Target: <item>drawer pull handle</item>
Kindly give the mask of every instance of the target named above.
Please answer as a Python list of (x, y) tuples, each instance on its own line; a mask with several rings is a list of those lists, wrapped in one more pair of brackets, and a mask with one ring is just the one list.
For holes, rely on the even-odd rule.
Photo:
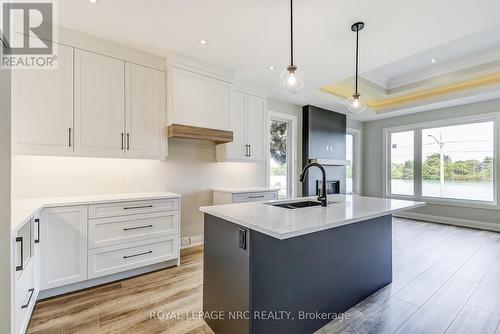
[(149, 252), (145, 252), (133, 255), (127, 256), (123, 256), (124, 260), (125, 259), (131, 258), (144, 255), (150, 254), (153, 252), (151, 251), (147, 251)]
[(40, 218), (39, 220), (38, 218), (34, 220), (37, 225), (37, 237), (34, 241), (34, 243), (39, 243), (40, 241)]
[(122, 230), (127, 231), (141, 229), (147, 228), (151, 228), (154, 226), (152, 225), (145, 225), (147, 226), (142, 226), (129, 228), (125, 228)]
[(263, 198), (266, 196), (264, 195), (257, 195), (259, 196), (255, 195), (257, 196), (249, 196), (250, 199)]
[(34, 293), (34, 288), (32, 288), (27, 291), (30, 293), (29, 298), (26, 304), (22, 305), (21, 308), (22, 309), (27, 308), (29, 305), (31, 301), (32, 297)]
[(16, 237), (16, 243), (20, 242), (21, 248), (21, 264), (18, 266), (16, 266), (16, 271), (22, 271), (24, 269), (23, 264), (24, 264), (24, 260), (23, 247), (24, 249), (23, 237)]
[(124, 210), (138, 209), (147, 208), (153, 208), (153, 205), (145, 205), (143, 206), (138, 206), (128, 207), (124, 207)]

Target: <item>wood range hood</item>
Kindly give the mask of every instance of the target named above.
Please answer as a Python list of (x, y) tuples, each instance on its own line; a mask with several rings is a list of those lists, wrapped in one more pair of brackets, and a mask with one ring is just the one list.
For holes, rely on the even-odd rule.
[(175, 123), (168, 126), (167, 131), (167, 138), (178, 138), (191, 139), (206, 140), (215, 142), (215, 144), (222, 144), (229, 143), (233, 141), (233, 132), (223, 130), (200, 127), (178, 124)]

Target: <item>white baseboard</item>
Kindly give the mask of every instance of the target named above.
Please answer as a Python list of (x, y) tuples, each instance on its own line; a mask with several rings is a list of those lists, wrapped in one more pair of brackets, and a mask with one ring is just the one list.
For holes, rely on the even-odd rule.
[(480, 229), (498, 232), (500, 232), (500, 223), (495, 223), (487, 222), (456, 218), (433, 215), (417, 213), (407, 212), (401, 212), (392, 215), (398, 217), (419, 220), (450, 225)]
[(181, 238), (181, 249), (183, 249), (201, 245), (204, 243), (204, 238), (203, 234), (199, 234), (201, 235), (196, 235), (189, 237), (185, 237)]

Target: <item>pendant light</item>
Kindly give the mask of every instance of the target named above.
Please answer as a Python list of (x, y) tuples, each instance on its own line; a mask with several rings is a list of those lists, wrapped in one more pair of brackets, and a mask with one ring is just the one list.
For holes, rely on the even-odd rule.
[(351, 26), (351, 30), (356, 33), (356, 58), (355, 65), (356, 69), (355, 78), (355, 92), (346, 102), (346, 107), (349, 112), (355, 113), (359, 113), (363, 112), (366, 108), (366, 103), (361, 97), (358, 91), (358, 67), (359, 59), (358, 61), (359, 55), (359, 33), (364, 27), (364, 22), (357, 22)]
[(290, 65), (280, 74), (280, 83), (282, 88), (287, 91), (291, 93), (296, 93), (301, 90), (304, 86), (304, 76), (302, 72), (298, 70), (297, 66), (294, 64), (293, 31), (293, 0), (290, 0), (290, 27), (291, 29), (290, 34), (291, 40), (290, 47), (291, 53), (290, 57), (291, 61)]

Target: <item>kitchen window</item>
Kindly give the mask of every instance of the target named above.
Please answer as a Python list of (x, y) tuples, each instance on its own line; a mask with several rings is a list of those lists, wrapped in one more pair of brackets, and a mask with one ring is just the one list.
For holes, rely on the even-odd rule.
[(386, 195), (390, 197), (410, 197), (431, 202), (446, 202), (473, 203), (479, 205), (490, 205), (496, 203), (496, 125), (499, 114), (490, 115), (482, 117), (455, 119), (429, 123), (418, 124), (402, 128), (385, 129), (386, 153)]
[(346, 166), (346, 194), (352, 194), (359, 193), (360, 176), (361, 172), (360, 173), (361, 147), (361, 131), (354, 129), (347, 129), (346, 140), (346, 160), (350, 162), (350, 165)]
[(404, 132), (397, 132), (391, 133), (390, 140), (390, 184), (391, 194), (404, 195), (414, 195), (414, 131), (406, 131)]
[(280, 189), (278, 194), (279, 198), (291, 198), (295, 197), (296, 164), (295, 159), (296, 153), (297, 117), (293, 115), (271, 111), (269, 122), (269, 148), (268, 171), (268, 186)]

